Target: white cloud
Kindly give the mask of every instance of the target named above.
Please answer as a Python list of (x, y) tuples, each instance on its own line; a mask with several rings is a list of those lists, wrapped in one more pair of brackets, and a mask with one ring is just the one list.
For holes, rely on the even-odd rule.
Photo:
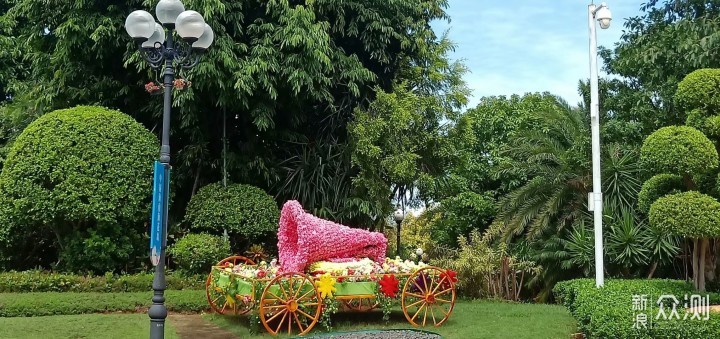
[[(571, 104), (576, 104), (580, 99), (577, 89), (578, 80), (589, 77), (587, 5), (577, 1), (564, 0), (558, 1), (535, 1), (513, 0), (500, 1), (450, 0), (450, 24), (438, 23), (434, 25), (439, 32), (450, 27), (450, 38), (458, 45), (453, 57), (464, 60), (471, 72), (465, 77), (474, 94), (469, 106), (475, 106), (481, 96), (519, 94), (548, 91), (561, 96)], [(621, 7), (610, 4), (615, 19), (610, 29), (598, 31), (598, 44), (610, 47), (618, 40), (622, 32), (623, 19), (638, 14), (640, 2), (634, 4), (626, 0), (614, 0), (623, 3)]]

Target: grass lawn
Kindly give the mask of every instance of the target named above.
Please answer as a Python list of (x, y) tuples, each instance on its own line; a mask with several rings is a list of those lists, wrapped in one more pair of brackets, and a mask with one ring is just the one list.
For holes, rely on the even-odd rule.
[[(149, 319), (147, 314), (89, 314), (87, 315), (60, 315), (56, 316), (0, 318), (0, 338), (4, 339), (39, 338), (45, 339), (66, 338), (113, 338), (122, 339), (147, 338), (149, 334)], [(172, 339), (178, 338), (171, 324), (166, 321), (165, 338)]]
[[(456, 338), (463, 339), (506, 338), (520, 339), (525, 338), (539, 339), (546, 338), (558, 338), (567, 339), (576, 329), (576, 322), (563, 306), (556, 305), (508, 303), (504, 302), (482, 301), (458, 301), (449, 319), (441, 327), (424, 329), (440, 334), (449, 339)], [(374, 329), (414, 328), (407, 321), (399, 309), (391, 315), (390, 323), (385, 323), (382, 319), (382, 312), (378, 310), (367, 313), (338, 313), (333, 319), (334, 332)], [(252, 334), (249, 329), (249, 322), (247, 317), (220, 316), (208, 313), (205, 318), (234, 333), (244, 339), (271, 338), (260, 324), (262, 332), (258, 334)], [(308, 336), (325, 333), (321, 325), (317, 323)]]

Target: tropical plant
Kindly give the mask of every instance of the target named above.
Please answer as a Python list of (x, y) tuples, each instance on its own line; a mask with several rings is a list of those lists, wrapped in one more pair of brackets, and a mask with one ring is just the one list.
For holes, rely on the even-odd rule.
[(508, 240), (514, 236), (523, 234), (531, 238), (535, 237), (552, 227), (562, 229), (571, 224), (582, 207), (588, 191), (587, 175), (589, 167), (589, 137), (587, 121), (580, 111), (572, 108), (559, 98), (556, 107), (536, 113), (541, 117), (539, 124), (534, 127), (522, 130), (504, 146), (502, 154), (510, 160), (496, 173), (496, 177), (521, 175), (527, 179), (526, 183), (500, 199), (497, 219), (502, 223), (504, 229), (502, 233), (503, 239)]
[(461, 295), (469, 297), (499, 298), (518, 301), (520, 297), (521, 289), (525, 282), (540, 270), (533, 262), (518, 259), (509, 253), (507, 245), (502, 243), (495, 247), (491, 244), (489, 237), (485, 237), (477, 230), (471, 230), (469, 237), (459, 237), (460, 245), (454, 256), (438, 259), (437, 265), (457, 271), (458, 277), (458, 289)]

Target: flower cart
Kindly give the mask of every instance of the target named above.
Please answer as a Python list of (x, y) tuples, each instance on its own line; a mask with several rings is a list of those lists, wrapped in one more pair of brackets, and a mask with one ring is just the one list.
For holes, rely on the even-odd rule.
[(346, 310), (365, 311), (381, 308), (386, 320), (393, 305), (400, 305), (408, 321), (415, 326), (441, 325), (448, 319), (454, 307), (456, 278), (454, 272), (422, 263), (405, 260), (385, 258), (387, 242), (383, 234), (343, 226), (305, 213), (297, 201), (288, 201), (282, 209), (278, 236), (279, 259), (255, 264), (247, 258), (236, 256), (225, 259), (213, 267), (206, 284), (206, 291), (211, 308), (219, 314), (248, 314), (258, 320), (268, 332), (274, 335), (285, 332), (306, 335), (319, 321), (329, 328), (329, 317), (343, 306)]

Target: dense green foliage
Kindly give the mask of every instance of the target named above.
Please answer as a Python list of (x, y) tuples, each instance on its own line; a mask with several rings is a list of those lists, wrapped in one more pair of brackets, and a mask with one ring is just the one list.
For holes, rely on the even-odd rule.
[(645, 213), (648, 213), (653, 202), (664, 195), (678, 193), (684, 189), (684, 185), (681, 176), (673, 174), (659, 174), (650, 178), (643, 184), (638, 196), (638, 208)]
[(0, 235), (0, 252), (11, 259), (10, 266), (24, 268), (49, 262), (32, 261), (37, 247), (44, 247), (41, 251), (57, 250), (58, 254), (43, 259), (58, 260), (66, 268), (73, 271), (90, 271), (100, 273), (122, 269), (147, 247), (142, 246), (143, 221), (147, 220), (151, 195), (152, 163), (158, 149), (156, 138), (141, 125), (123, 113), (99, 107), (80, 106), (46, 114), (29, 125), (13, 144), (0, 175)]
[(718, 86), (720, 86), (720, 69), (699, 69), (690, 73), (686, 76), (678, 83), (678, 87), (674, 97), (675, 103), (678, 109), (687, 112), (698, 109), (710, 112), (716, 112), (720, 107), (720, 98)]
[[(139, 309), (150, 307), (151, 303), (152, 291), (143, 292), (111, 293), (99, 293), (89, 292), (85, 293), (63, 292), (15, 293), (0, 293), (0, 298), (3, 302), (0, 312), (0, 317), (30, 317), (57, 315), (82, 314), (108, 312), (135, 312)], [(195, 312), (206, 311), (209, 307), (204, 290), (169, 290), (165, 292), (166, 299), (165, 304), (169, 312)]]
[[(422, 95), (438, 93), (438, 107), (456, 106), (465, 102), (464, 96), (439, 79), (462, 71), (463, 65), (448, 61), (447, 55), (453, 47), (448, 40), (435, 34), (430, 26), (431, 21), (448, 19), (446, 14), (447, 0), (324, 0), (301, 2), (284, 0), (196, 1), (185, 1), (186, 8), (199, 11), (215, 32), (215, 41), (198, 66), (189, 70), (177, 70), (179, 76), (191, 80), (193, 84), (188, 90), (176, 93), (173, 103), (171, 143), (173, 174), (177, 196), (171, 211), (171, 220), (179, 220), (188, 202), (199, 187), (223, 179), (221, 160), (223, 145), (227, 146), (227, 175), (230, 180), (260, 187), (281, 201), (297, 198), (307, 208), (322, 216), (366, 225), (371, 214), (364, 193), (354, 191), (352, 179), (357, 172), (350, 163), (347, 127), (356, 108), (365, 108), (376, 97), (376, 87), (389, 93), (395, 83), (405, 82)], [(0, 64), (11, 66), (0, 71), (0, 83), (12, 96), (12, 101), (0, 111), (0, 145), (10, 141), (31, 121), (46, 112), (79, 104), (94, 103), (133, 113), (134, 118), (157, 132), (163, 98), (150, 96), (142, 89), (144, 84), (159, 77), (142, 59), (131, 39), (122, 31), (126, 15), (137, 8), (152, 11), (157, 1), (129, 0), (108, 4), (93, 2), (65, 3), (53, 6), (53, 15), (47, 16), (46, 5), (36, 1), (22, 0), (8, 4), (9, 10), (0, 17), (0, 43), (3, 48)], [(227, 126), (227, 140), (221, 140), (223, 126)], [(38, 22), (49, 31), (39, 35)]]
[(495, 215), (496, 211), (496, 201), (487, 194), (479, 194), (471, 191), (467, 191), (454, 196), (450, 197), (441, 201), (440, 206), (428, 214), (438, 213), (441, 216), (433, 222), (431, 233), (435, 241), (440, 245), (453, 248), (459, 246), (458, 237), (468, 237), (472, 230), (484, 231), (489, 226)]
[(686, 126), (667, 126), (658, 130), (646, 138), (641, 149), (641, 160), (647, 168), (657, 173), (666, 173), (682, 175), (690, 175), (702, 173), (718, 168), (718, 153), (713, 144), (703, 133), (694, 128)]
[(221, 236), (212, 235), (201, 233), (199, 234), (188, 234), (181, 238), (170, 248), (169, 253), (172, 259), (183, 271), (193, 274), (201, 274), (209, 272), (212, 266), (216, 264), (221, 260), (231, 255), (230, 242)]
[(262, 240), (276, 232), (279, 218), (279, 210), (274, 199), (258, 187), (241, 184), (231, 184), (225, 187), (220, 183), (214, 183), (201, 188), (188, 204), (185, 219), (191, 230), (207, 232), (218, 235), (223, 234), (224, 230), (236, 237), (241, 237), (246, 240), (255, 241)]
[(473, 298), (500, 298), (512, 300), (517, 300), (520, 293), (519, 289), (532, 274), (537, 274), (538, 268), (535, 263), (523, 260), (512, 256), (508, 251), (507, 246), (493, 247), (489, 238), (483, 237), (478, 230), (472, 230), (468, 236), (459, 238), (459, 247), (456, 256), (446, 257), (437, 260), (436, 265), (457, 271), (459, 278), (457, 285), (458, 293), (464, 297)]
[[(621, 280), (607, 279), (603, 288), (596, 288), (594, 279), (578, 279), (558, 283), (553, 291), (557, 300), (565, 305), (578, 322), (580, 331), (590, 338), (658, 338), (662, 337), (685, 338), (707, 338), (715, 336), (720, 330), (720, 316), (711, 312), (709, 321), (689, 319), (673, 320), (655, 319), (658, 307), (656, 303), (660, 295), (673, 295), (682, 303), (683, 297), (694, 293), (692, 286), (686, 282), (678, 280)], [(647, 295), (647, 304), (648, 328), (633, 328), (634, 320), (634, 315), (642, 311), (633, 311), (633, 295), (643, 295)], [(718, 295), (711, 295), (711, 303), (718, 303)], [(665, 299), (666, 307), (671, 308), (667, 304), (671, 299)], [(679, 305), (678, 312), (682, 312)]]
[[(130, 275), (113, 275), (107, 274), (103, 276), (88, 276), (37, 271), (12, 272), (0, 272), (0, 293), (57, 292), (143, 292), (152, 290), (152, 282), (154, 275), (150, 273), (142, 273)], [(188, 276), (170, 272), (166, 276), (167, 290), (204, 289), (205, 280), (207, 276), (205, 271), (202, 275)]]
[(704, 238), (711, 238), (720, 236), (720, 203), (714, 198), (695, 191), (680, 193), (667, 195), (660, 198), (652, 204), (649, 214), (649, 219), (652, 226), (660, 228), (662, 231), (677, 235), (695, 239)]
[(518, 176), (525, 179), (523, 184), (502, 197), (499, 202), (498, 220), (501, 224), (501, 234), (505, 240), (518, 235), (534, 237), (553, 227), (561, 229), (570, 223), (582, 207), (588, 191), (585, 174), (590, 167), (588, 122), (582, 113), (559, 100), (550, 110), (535, 112), (543, 118), (535, 126), (522, 129), (503, 146), (501, 154), (508, 159), (497, 171), (497, 176)]

